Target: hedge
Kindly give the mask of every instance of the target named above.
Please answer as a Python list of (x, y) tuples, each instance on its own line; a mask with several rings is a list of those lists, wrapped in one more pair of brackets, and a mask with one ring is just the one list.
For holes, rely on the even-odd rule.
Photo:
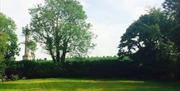
[(115, 57), (112, 57), (108, 58), (93, 58), (69, 59), (63, 65), (54, 63), (51, 61), (5, 61), (8, 66), (6, 69), (6, 75), (10, 78), (11, 75), (19, 75), (19, 77), (34, 78), (38, 78), (67, 77), (76, 77), (95, 78), (110, 78), (129, 79), (156, 79), (160, 80), (171, 79), (179, 79), (179, 74), (180, 72), (178, 64), (176, 69), (171, 69), (168, 65), (164, 65), (161, 63), (141, 64), (138, 63), (133, 61), (122, 61)]

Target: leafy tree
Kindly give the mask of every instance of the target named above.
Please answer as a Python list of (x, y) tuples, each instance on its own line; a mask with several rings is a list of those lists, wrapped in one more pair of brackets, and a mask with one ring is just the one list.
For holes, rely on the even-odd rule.
[(180, 25), (176, 25), (178, 26), (174, 26), (174, 28), (173, 28), (171, 33), (170, 34), (170, 39), (175, 43), (177, 47), (179, 52), (180, 52), (180, 39), (179, 41), (180, 37)]
[(16, 26), (13, 20), (7, 17), (1, 13), (0, 14), (0, 32), (5, 33), (7, 34), (8, 44), (6, 53), (4, 55), (5, 59), (8, 60), (14, 60), (15, 58), (14, 56), (18, 54), (19, 50), (17, 43), (17, 36), (15, 32)]
[(7, 39), (8, 41), (7, 36), (5, 33), (0, 32), (0, 80), (1, 78), (3, 82), (3, 77), (5, 70), (6, 65), (3, 63), (5, 56), (4, 58), (5, 55), (4, 54), (6, 53), (8, 44), (6, 43), (8, 42)]
[[(175, 45), (169, 38), (170, 38), (169, 34), (171, 33), (171, 29), (174, 27), (174, 23), (173, 19), (168, 16), (162, 11), (159, 9), (151, 9), (149, 13), (141, 16), (139, 19), (129, 26), (125, 34), (120, 38), (122, 38), (120, 42), (118, 55), (122, 58), (125, 56), (128, 56), (136, 62), (139, 67), (143, 67), (142, 69), (147, 71), (148, 72), (144, 74), (148, 74), (151, 75), (155, 73), (163, 72), (164, 73), (160, 75), (165, 75), (174, 78), (175, 74), (176, 64), (177, 59), (178, 61), (178, 56), (179, 54)], [(158, 68), (163, 69), (165, 70), (161, 71), (163, 70), (158, 70)]]
[[(135, 54), (132, 56), (134, 56), (136, 60), (143, 60), (143, 59), (147, 62), (149, 61), (147, 60), (153, 61), (154, 59), (154, 61), (158, 59), (158, 55), (162, 53), (163, 55), (162, 57), (168, 57), (173, 55), (176, 54), (176, 48), (173, 43), (169, 40), (168, 35), (173, 26), (174, 22), (159, 9), (151, 9), (149, 13), (142, 16), (136, 21), (132, 24), (130, 26), (122, 37), (119, 47), (119, 51), (118, 55), (123, 57), (126, 55), (130, 55)], [(165, 53), (166, 54), (169, 56), (164, 56)], [(168, 58), (163, 58), (166, 59)], [(163, 53), (162, 51), (163, 49)], [(164, 50), (165, 49), (167, 50)]]
[(61, 62), (63, 63), (68, 52), (71, 55), (80, 55), (85, 54), (88, 50), (89, 48), (93, 47), (93, 43), (91, 43), (92, 35), (92, 34), (88, 29), (90, 28), (90, 24), (86, 22), (87, 17), (84, 11), (82, 6), (78, 1), (74, 0), (45, 0), (45, 5), (39, 5), (35, 8), (31, 9), (32, 20), (31, 25), (32, 35), (36, 41), (44, 45), (44, 48), (48, 51), (52, 58), (54, 62)]

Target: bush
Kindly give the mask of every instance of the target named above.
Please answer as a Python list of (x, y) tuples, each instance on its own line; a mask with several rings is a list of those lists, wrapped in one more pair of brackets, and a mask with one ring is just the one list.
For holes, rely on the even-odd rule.
[[(64, 65), (58, 64), (56, 64), (51, 61), (22, 61), (18, 62), (12, 61), (6, 61), (6, 65), (8, 65), (6, 72), (7, 78), (9, 79), (13, 78), (10, 76), (13, 74), (18, 75), (21, 79), (25, 77), (28, 78), (45, 78), (64, 77), (76, 77), (95, 78), (111, 78), (130, 79), (154, 79), (159, 80), (160, 78), (163, 80), (167, 79), (171, 79), (170, 76), (169, 70), (172, 70), (167, 66), (162, 61), (155, 63), (140, 64), (135, 61), (130, 60), (132, 61), (126, 60), (127, 61), (120, 60), (116, 57), (95, 57), (91, 58), (68, 58)], [(179, 71), (177, 67), (175, 76), (178, 77)]]
[(1, 81), (4, 81), (5, 69), (6, 69), (6, 65), (3, 61), (1, 62), (0, 63), (0, 77)]

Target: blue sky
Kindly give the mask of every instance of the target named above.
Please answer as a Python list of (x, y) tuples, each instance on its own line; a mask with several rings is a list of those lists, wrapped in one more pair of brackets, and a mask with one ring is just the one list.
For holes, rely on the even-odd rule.
[[(97, 34), (97, 38), (92, 41), (96, 43), (96, 47), (92, 50), (90, 50), (88, 54), (91, 56), (113, 56), (117, 54), (118, 48), (117, 49), (120, 39), (120, 38), (125, 31), (128, 26), (134, 21), (138, 19), (139, 16), (146, 13), (148, 9), (152, 8), (153, 7), (161, 7), (162, 2), (164, 2), (164, 0), (79, 0), (84, 7), (84, 11), (85, 10), (88, 17), (88, 23), (89, 21), (92, 25), (90, 31), (92, 31), (96, 36)], [(24, 39), (21, 32), (22, 31), (22, 27), (29, 23), (31, 18), (28, 12), (28, 9), (40, 3), (43, 3), (43, 0), (0, 0), (0, 12), (2, 12), (13, 19), (15, 22), (17, 26), (16, 32), (18, 36), (19, 40), (19, 42), (23, 42), (25, 40)], [(39, 48), (36, 52), (36, 57), (39, 58), (49, 58), (46, 51), (41, 48)], [(21, 50), (20, 54), (17, 58), (18, 60), (22, 59), (22, 56), (24, 52), (24, 48), (22, 44), (21, 46)]]

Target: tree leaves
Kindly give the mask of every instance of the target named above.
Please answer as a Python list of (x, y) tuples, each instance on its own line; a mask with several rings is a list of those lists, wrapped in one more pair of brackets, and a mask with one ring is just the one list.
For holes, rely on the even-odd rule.
[(15, 32), (16, 26), (13, 20), (7, 17), (1, 13), (0, 14), (0, 32), (5, 33), (6, 33), (7, 37), (8, 44), (7, 47), (6, 53), (4, 55), (6, 60), (15, 59), (14, 56), (18, 54), (19, 50), (17, 43), (17, 36)]
[[(54, 61), (60, 61), (60, 57), (61, 58), (65, 58), (67, 52), (68, 53), (72, 55), (86, 53), (89, 48), (93, 47), (91, 41), (92, 37), (92, 33), (87, 30), (90, 28), (90, 24), (85, 21), (87, 17), (82, 7), (78, 1), (74, 0), (46, 0), (44, 5), (38, 5), (38, 7), (31, 9), (31, 14), (33, 18), (31, 23), (32, 33), (33, 36), (36, 41), (41, 43), (43, 44), (45, 49), (48, 50)], [(64, 60), (65, 59), (61, 59), (63, 62)]]
[[(121, 38), (122, 38), (119, 46), (119, 51), (118, 55), (121, 56), (130, 55), (135, 54), (136, 56), (139, 55), (143, 55), (142, 53), (146, 53), (144, 55), (149, 54), (147, 55), (152, 54), (156, 55), (155, 53), (157, 53), (157, 55), (161, 54), (167, 55), (170, 56), (169, 52), (172, 51), (171, 53), (177, 54), (176, 48), (174, 44), (172, 43), (171, 42), (168, 35), (173, 26), (171, 26), (172, 22), (171, 18), (168, 18), (168, 16), (166, 16), (164, 12), (158, 9), (151, 9), (149, 13), (141, 16), (139, 19), (129, 26), (129, 27), (126, 32)], [(149, 56), (151, 60), (153, 56)], [(168, 56), (162, 56), (165, 58)], [(164, 50), (163, 52), (160, 50)], [(166, 51), (164, 49), (165, 47)], [(137, 56), (139, 57), (141, 56)], [(155, 57), (154, 55), (153, 57)]]

